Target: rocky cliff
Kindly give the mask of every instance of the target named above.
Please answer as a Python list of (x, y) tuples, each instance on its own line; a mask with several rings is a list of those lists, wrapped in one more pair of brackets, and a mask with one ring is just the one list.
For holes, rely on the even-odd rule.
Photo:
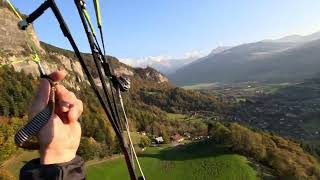
[[(67, 71), (69, 75), (67, 78), (66, 84), (74, 88), (79, 89), (78, 82), (86, 80), (80, 64), (72, 51), (65, 50), (45, 43), (40, 43), (32, 26), (28, 27), (28, 31), (22, 31), (18, 29), (17, 24), (19, 20), (11, 11), (4, 7), (0, 7), (0, 65), (9, 64), (13, 66), (16, 71), (22, 71), (22, 70), (28, 74), (30, 73), (37, 78), (39, 74), (36, 64), (31, 61), (32, 50), (28, 45), (28, 35), (36, 46), (38, 50), (43, 64), (48, 74), (49, 73), (58, 69)], [(153, 83), (169, 83), (168, 79), (163, 75), (157, 71), (149, 67), (144, 69), (140, 68), (133, 68), (120, 62), (117, 58), (109, 56), (107, 58), (111, 61), (114, 68), (115, 73), (119, 75), (124, 75), (129, 77), (132, 79), (138, 79), (139, 82), (146, 81)], [(88, 63), (92, 70), (94, 66), (91, 54), (83, 53), (82, 56)], [(18, 63), (12, 63), (13, 62), (20, 62)]]
[(16, 71), (23, 71), (28, 74), (30, 73), (35, 77), (39, 76), (37, 65), (33, 62), (31, 58), (32, 54), (31, 48), (28, 43), (29, 40), (34, 41), (33, 42), (37, 49), (43, 65), (48, 73), (49, 73), (58, 69), (64, 69), (69, 72), (73, 72), (69, 79), (66, 83), (75, 88), (80, 88), (76, 86), (76, 82), (80, 80), (85, 80), (79, 63), (73, 59), (64, 56), (57, 53), (47, 53), (41, 46), (32, 26), (29, 27), (27, 31), (23, 31), (18, 29), (17, 24), (19, 20), (15, 15), (15, 14), (8, 9), (3, 6), (0, 10), (0, 25), (1, 23), (0, 32), (0, 65), (12, 65)]

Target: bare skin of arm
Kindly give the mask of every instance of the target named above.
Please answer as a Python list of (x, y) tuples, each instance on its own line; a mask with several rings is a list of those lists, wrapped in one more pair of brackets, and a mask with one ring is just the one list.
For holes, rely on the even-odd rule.
[[(40, 131), (37, 136), (39, 141), (40, 149), (40, 163), (45, 165), (52, 164), (67, 162), (75, 158), (77, 149), (78, 149), (80, 143), (81, 133), (81, 128), (80, 124), (78, 120), (81, 115), (83, 110), (83, 106), (82, 101), (78, 99), (73, 92), (69, 91), (62, 85), (56, 85), (56, 103), (55, 112), (51, 118), (48, 122)], [(30, 119), (45, 108), (47, 104), (49, 99), (50, 89), (50, 85), (48, 80), (42, 79), (38, 88), (36, 96), (32, 103), (30, 107), (29, 114)], [(58, 82), (63, 80), (66, 74), (61, 71), (56, 71), (49, 76), (54, 80)]]

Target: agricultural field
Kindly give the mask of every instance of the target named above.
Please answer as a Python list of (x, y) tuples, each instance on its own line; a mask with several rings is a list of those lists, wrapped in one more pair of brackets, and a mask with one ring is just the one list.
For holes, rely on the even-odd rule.
[(193, 90), (202, 89), (210, 88), (214, 86), (216, 86), (219, 84), (217, 83), (198, 83), (200, 84), (196, 84), (185, 86), (184, 86), (181, 88)]
[[(235, 154), (226, 154), (224, 147), (217, 147), (212, 149), (204, 143), (198, 143), (194, 144), (192, 143), (186, 145), (166, 148), (158, 147), (148, 148), (147, 151), (140, 156), (140, 161), (144, 170), (145, 175), (147, 179), (160, 180), (166, 179), (167, 180), (187, 179), (189, 180), (196, 179), (237, 180), (252, 180), (257, 179), (257, 172), (248, 164), (250, 164), (245, 157)], [(129, 178), (124, 160), (121, 158), (116, 159), (93, 165), (87, 167), (87, 178), (90, 180), (102, 180), (100, 179), (109, 180), (113, 179), (124, 180)]]
[(320, 133), (320, 121), (318, 117), (320, 116), (313, 116), (315, 117), (311, 117), (308, 119), (306, 121), (303, 125), (302, 127), (307, 131), (312, 132), (316, 132)]
[(202, 122), (204, 119), (200, 117), (197, 116), (193, 116), (185, 114), (169, 113), (167, 113), (168, 120), (177, 121), (183, 121), (198, 122)]

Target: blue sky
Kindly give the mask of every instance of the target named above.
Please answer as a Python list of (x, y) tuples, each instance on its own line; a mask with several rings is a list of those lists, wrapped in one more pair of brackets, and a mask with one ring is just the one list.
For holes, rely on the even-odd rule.
[[(187, 53), (207, 52), (212, 49), (218, 46), (228, 46), (265, 39), (278, 38), (286, 35), (295, 34), (308, 34), (320, 30), (320, 0), (314, 0), (197, 0), (100, 0), (102, 10), (104, 30), (108, 54), (124, 58), (139, 58), (149, 56), (160, 56), (181, 57)], [(70, 49), (71, 47), (60, 31), (57, 23), (51, 11), (47, 11), (40, 19), (35, 22), (35, 28), (40, 40), (61, 47)], [(78, 15), (73, 0), (56, 0), (57, 3), (81, 51), (89, 52), (89, 47)], [(11, 0), (19, 10), (26, 14), (30, 13), (44, 1), (42, 0)], [(95, 19), (92, 0), (87, 0), (87, 6), (91, 14), (91, 18)]]

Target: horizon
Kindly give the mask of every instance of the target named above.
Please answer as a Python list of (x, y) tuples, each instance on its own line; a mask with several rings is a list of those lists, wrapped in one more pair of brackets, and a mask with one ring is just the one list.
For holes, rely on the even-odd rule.
[[(173, 59), (179, 59), (200, 58), (209, 54), (213, 49), (223, 46), (236, 46), (241, 44), (273, 39), (278, 39), (286, 36), (297, 35), (306, 35), (311, 34), (320, 30), (320, 25), (317, 20), (320, 15), (318, 9), (320, 2), (315, 0), (309, 0), (301, 2), (294, 2), (287, 0), (279, 2), (275, 0), (270, 1), (252, 2), (248, 1), (240, 2), (230, 2), (204, 1), (200, 2), (193, 0), (172, 2), (168, 0), (152, 3), (145, 1), (133, 2), (129, 1), (121, 2), (110, 0), (101, 4), (105, 39), (106, 39), (106, 48), (108, 54), (114, 56), (123, 61), (137, 63), (143, 59), (159, 61)], [(49, 44), (66, 49), (72, 49), (65, 37), (64, 38), (52, 13), (48, 11), (38, 20), (34, 23), (37, 34), (40, 40)], [(56, 1), (79, 47), (82, 52), (89, 52), (89, 47), (79, 18), (74, 5), (73, 1)], [(26, 3), (21, 1), (13, 0), (14, 5), (23, 13), (29, 14), (43, 2), (39, 0), (35, 0), (31, 3)], [(93, 9), (93, 4), (90, 0), (87, 4), (88, 10), (95, 26), (95, 17)]]

